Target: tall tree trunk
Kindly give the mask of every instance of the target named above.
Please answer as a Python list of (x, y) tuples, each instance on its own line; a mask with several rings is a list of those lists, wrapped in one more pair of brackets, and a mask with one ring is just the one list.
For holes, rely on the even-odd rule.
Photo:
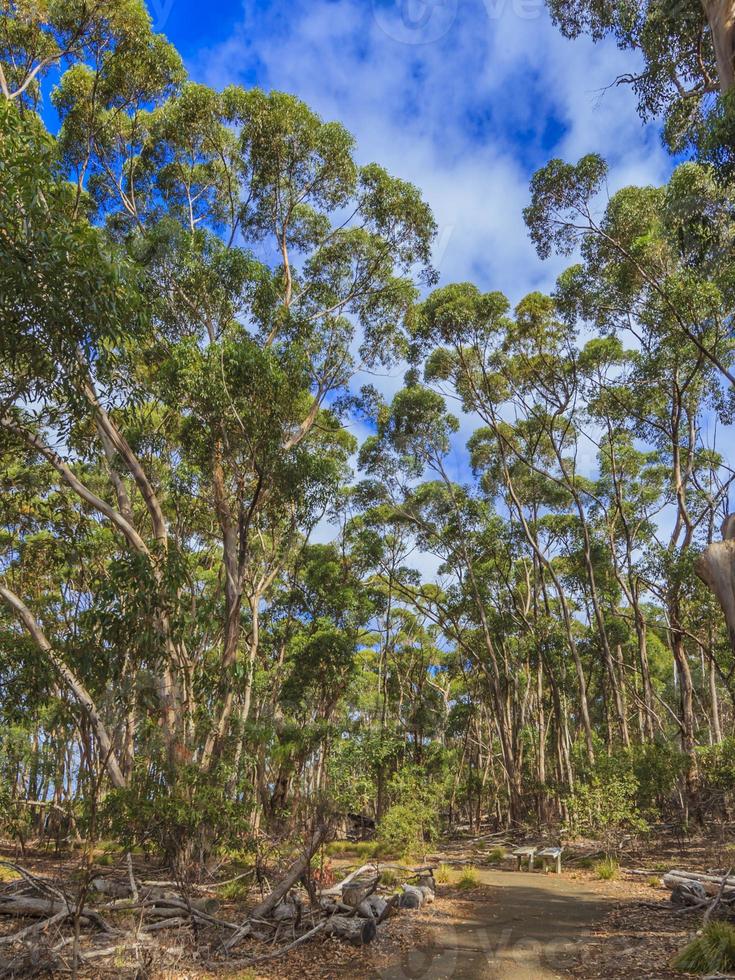
[(716, 60), (720, 90), (723, 95), (730, 91), (735, 84), (735, 5), (732, 0), (702, 0), (703, 7), (710, 29)]

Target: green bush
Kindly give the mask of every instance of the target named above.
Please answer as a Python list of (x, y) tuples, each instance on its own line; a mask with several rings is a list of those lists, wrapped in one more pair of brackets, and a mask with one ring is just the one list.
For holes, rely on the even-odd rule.
[(656, 819), (668, 815), (672, 808), (677, 792), (677, 787), (686, 771), (687, 758), (680, 750), (669, 744), (645, 744), (633, 746), (627, 753), (620, 753), (619, 758), (622, 763), (627, 757), (637, 784), (636, 797), (638, 807), (643, 815)]
[(675, 969), (685, 972), (697, 974), (728, 975), (735, 971), (735, 926), (725, 922), (713, 921), (705, 926), (701, 934), (676, 955), (672, 963)]
[(212, 854), (225, 852), (233, 847), (240, 847), (250, 828), (248, 807), (228, 796), (225, 788), (226, 782), (219, 773), (204, 774), (194, 766), (180, 766), (174, 788), (164, 788), (152, 779), (145, 768), (136, 772), (129, 788), (110, 791), (100, 809), (100, 822), (120, 843), (124, 851), (135, 845), (155, 844), (165, 856), (169, 864), (183, 873), (190, 864), (204, 864)]
[(377, 839), (379, 854), (405, 855), (409, 858), (423, 853), (426, 843), (436, 839), (439, 827), (440, 788), (428, 781), (422, 767), (407, 765), (397, 771), (390, 781), (388, 789), (392, 804), (380, 822)]
[(648, 828), (637, 806), (638, 781), (630, 768), (624, 767), (616, 771), (608, 766), (612, 760), (607, 759), (588, 776), (587, 782), (578, 784), (568, 801), (571, 827), (578, 833), (603, 839), (607, 846), (611, 846), (622, 832), (631, 830), (641, 832)]
[(735, 802), (735, 738), (727, 737), (719, 744), (698, 748), (697, 753), (699, 772), (699, 797), (701, 801), (706, 801), (709, 812), (715, 815), (724, 814)]
[(422, 853), (427, 828), (426, 823), (419, 809), (408, 804), (396, 804), (390, 808), (381, 821), (378, 834), (378, 842), (381, 853), (414, 855)]
[(501, 846), (495, 846), (487, 853), (487, 861), (491, 863), (499, 863), (503, 861), (506, 855), (505, 849)]
[(598, 878), (602, 880), (615, 880), (619, 874), (619, 863), (613, 858), (608, 857), (594, 864), (594, 870)]

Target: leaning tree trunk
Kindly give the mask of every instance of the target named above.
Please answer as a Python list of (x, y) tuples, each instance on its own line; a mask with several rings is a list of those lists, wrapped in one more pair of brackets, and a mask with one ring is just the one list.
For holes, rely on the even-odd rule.
[(723, 95), (735, 86), (735, 3), (731, 0), (702, 0), (703, 7), (710, 29), (717, 67), (720, 91)]
[(724, 614), (731, 648), (735, 654), (735, 515), (729, 515), (722, 524), (722, 541), (710, 543), (698, 558), (695, 567), (696, 573), (715, 595), (719, 602)]

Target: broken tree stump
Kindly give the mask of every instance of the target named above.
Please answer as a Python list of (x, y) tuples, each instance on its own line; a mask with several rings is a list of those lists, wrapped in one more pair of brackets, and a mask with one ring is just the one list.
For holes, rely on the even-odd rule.
[(689, 882), (696, 882), (700, 884), (707, 895), (714, 896), (723, 885), (725, 895), (729, 896), (735, 889), (735, 877), (683, 871), (679, 870), (671, 870), (662, 877), (662, 884), (671, 891), (679, 885)]
[(341, 902), (351, 908), (356, 908), (372, 894), (376, 887), (379, 880), (377, 876), (369, 880), (361, 879), (355, 879), (342, 885), (341, 896)]

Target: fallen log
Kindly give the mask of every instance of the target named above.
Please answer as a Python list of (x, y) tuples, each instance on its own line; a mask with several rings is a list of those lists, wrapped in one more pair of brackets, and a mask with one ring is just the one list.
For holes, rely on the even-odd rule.
[(400, 896), (399, 901), (399, 908), (418, 909), (425, 903), (425, 896), (421, 889), (407, 884), (403, 886), (403, 891)]
[[(65, 915), (72, 915), (75, 911), (68, 903), (57, 900), (14, 895), (0, 897), (0, 914), (4, 914), (19, 917), (46, 918), (63, 911)], [(88, 910), (84, 909), (82, 915)]]
[(36, 936), (40, 933), (46, 931), (54, 925), (66, 919), (68, 915), (68, 911), (61, 911), (48, 918), (44, 919), (40, 922), (32, 924), (12, 934), (0, 937), (0, 945), (24, 941), (31, 936)]
[(366, 903), (371, 910), (373, 916), (378, 922), (382, 922), (386, 915), (389, 902), (377, 895), (372, 895), (367, 899)]
[(142, 926), (140, 931), (148, 933), (160, 930), (185, 926), (190, 924), (190, 919), (179, 916), (175, 916), (170, 918), (165, 918), (153, 923)]
[(250, 913), (254, 917), (266, 917), (303, 875), (315, 853), (321, 844), (327, 832), (326, 826), (321, 826), (314, 833), (304, 854), (295, 861), (286, 874), (267, 897)]
[(375, 920), (371, 918), (350, 917), (336, 915), (327, 920), (325, 931), (326, 935), (335, 936), (355, 946), (362, 946), (371, 942), (375, 937), (377, 930)]
[[(233, 968), (246, 967), (284, 955), (292, 949), (304, 943), (326, 927), (328, 920), (322, 920), (311, 929), (292, 942), (285, 946), (267, 953), (254, 957), (227, 961), (227, 966)], [(213, 968), (218, 968), (222, 966), (221, 961), (211, 961), (207, 965)]]
[(675, 870), (663, 875), (662, 882), (665, 887), (672, 891), (677, 888), (681, 891), (686, 891), (685, 886), (695, 884), (701, 886), (705, 896), (715, 896), (720, 888), (723, 887), (723, 894), (727, 896), (735, 892), (735, 878), (685, 872)]
[(118, 882), (113, 879), (101, 876), (92, 879), (90, 883), (90, 887), (99, 893), (114, 898), (127, 898), (134, 897), (130, 885), (125, 883)]
[(673, 869), (664, 875), (664, 884), (668, 878), (683, 879), (698, 881), (705, 884), (710, 883), (720, 886), (724, 879), (726, 888), (735, 888), (735, 877), (728, 875), (721, 875), (706, 873), (692, 872), (681, 870)]
[(325, 889), (321, 889), (318, 894), (320, 898), (324, 898), (334, 896), (341, 896), (343, 892), (343, 888), (362, 875), (367, 872), (375, 872), (375, 865), (371, 863), (363, 865), (349, 873), (346, 877), (336, 884)]

